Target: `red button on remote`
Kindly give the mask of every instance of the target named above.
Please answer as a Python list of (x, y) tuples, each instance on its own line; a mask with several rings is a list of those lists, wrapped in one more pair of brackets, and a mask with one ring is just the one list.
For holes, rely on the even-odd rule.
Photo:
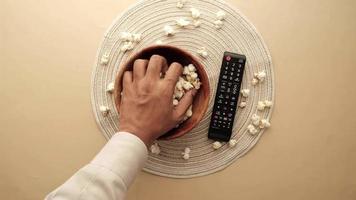
[(231, 56), (226, 56), (226, 60), (229, 61), (231, 60)]

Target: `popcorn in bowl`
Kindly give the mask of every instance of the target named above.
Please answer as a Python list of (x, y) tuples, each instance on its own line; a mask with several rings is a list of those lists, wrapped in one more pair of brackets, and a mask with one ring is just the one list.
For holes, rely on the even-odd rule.
[[(179, 102), (184, 95), (185, 93), (194, 88), (198, 90), (200, 89), (201, 84), (196, 68), (193, 64), (189, 64), (189, 65), (183, 67), (183, 73), (179, 78), (179, 79), (176, 84), (173, 96), (173, 100), (172, 101), (174, 106), (178, 106)], [(187, 119), (193, 115), (193, 113), (192, 106), (190, 106), (188, 110), (187, 110), (183, 121), (187, 120)]]

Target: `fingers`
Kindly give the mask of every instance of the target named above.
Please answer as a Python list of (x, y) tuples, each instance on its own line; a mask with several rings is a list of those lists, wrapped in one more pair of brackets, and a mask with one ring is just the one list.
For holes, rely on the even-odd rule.
[(164, 79), (167, 83), (168, 84), (172, 85), (170, 86), (175, 86), (177, 82), (183, 71), (183, 66), (180, 64), (176, 62), (173, 62), (170, 66), (167, 71)]
[(163, 68), (166, 68), (167, 64), (167, 62), (165, 58), (161, 56), (157, 55), (152, 55), (150, 59), (148, 65), (146, 75), (148, 78), (159, 79), (160, 77), (160, 73)]
[(128, 87), (132, 84), (133, 80), (132, 72), (130, 71), (125, 71), (123, 77), (123, 90)]
[(182, 119), (184, 116), (190, 105), (192, 105), (195, 94), (196, 96), (197, 90), (195, 89), (191, 89), (193, 90), (190, 90), (186, 93), (184, 95), (178, 104), (175, 108), (175, 115), (178, 119), (178, 121)]
[(141, 59), (137, 59), (134, 63), (133, 68), (133, 80), (136, 81), (140, 80), (144, 77), (146, 73), (146, 69), (148, 64), (148, 60)]

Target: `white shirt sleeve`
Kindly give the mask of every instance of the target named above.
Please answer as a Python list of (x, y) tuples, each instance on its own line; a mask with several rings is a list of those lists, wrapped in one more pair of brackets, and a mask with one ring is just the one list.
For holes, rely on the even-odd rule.
[(147, 158), (147, 149), (144, 143), (135, 135), (125, 132), (119, 132), (114, 135), (92, 161), (77, 172), (69, 179), (65, 183), (49, 194), (47, 195), (46, 200), (77, 200), (81, 199), (86, 200), (120, 200), (124, 199), (128, 188), (132, 183), (138, 171), (140, 171), (144, 165)]

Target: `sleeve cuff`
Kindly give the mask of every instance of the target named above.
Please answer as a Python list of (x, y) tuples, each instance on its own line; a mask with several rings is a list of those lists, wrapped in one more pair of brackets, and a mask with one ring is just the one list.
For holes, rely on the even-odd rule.
[(112, 137), (104, 147), (91, 162), (91, 164), (103, 167), (111, 171), (121, 177), (128, 188), (131, 185), (138, 171), (142, 169), (147, 159), (148, 155), (147, 148), (143, 141), (136, 136), (130, 133), (126, 132), (118, 132), (112, 136)]

